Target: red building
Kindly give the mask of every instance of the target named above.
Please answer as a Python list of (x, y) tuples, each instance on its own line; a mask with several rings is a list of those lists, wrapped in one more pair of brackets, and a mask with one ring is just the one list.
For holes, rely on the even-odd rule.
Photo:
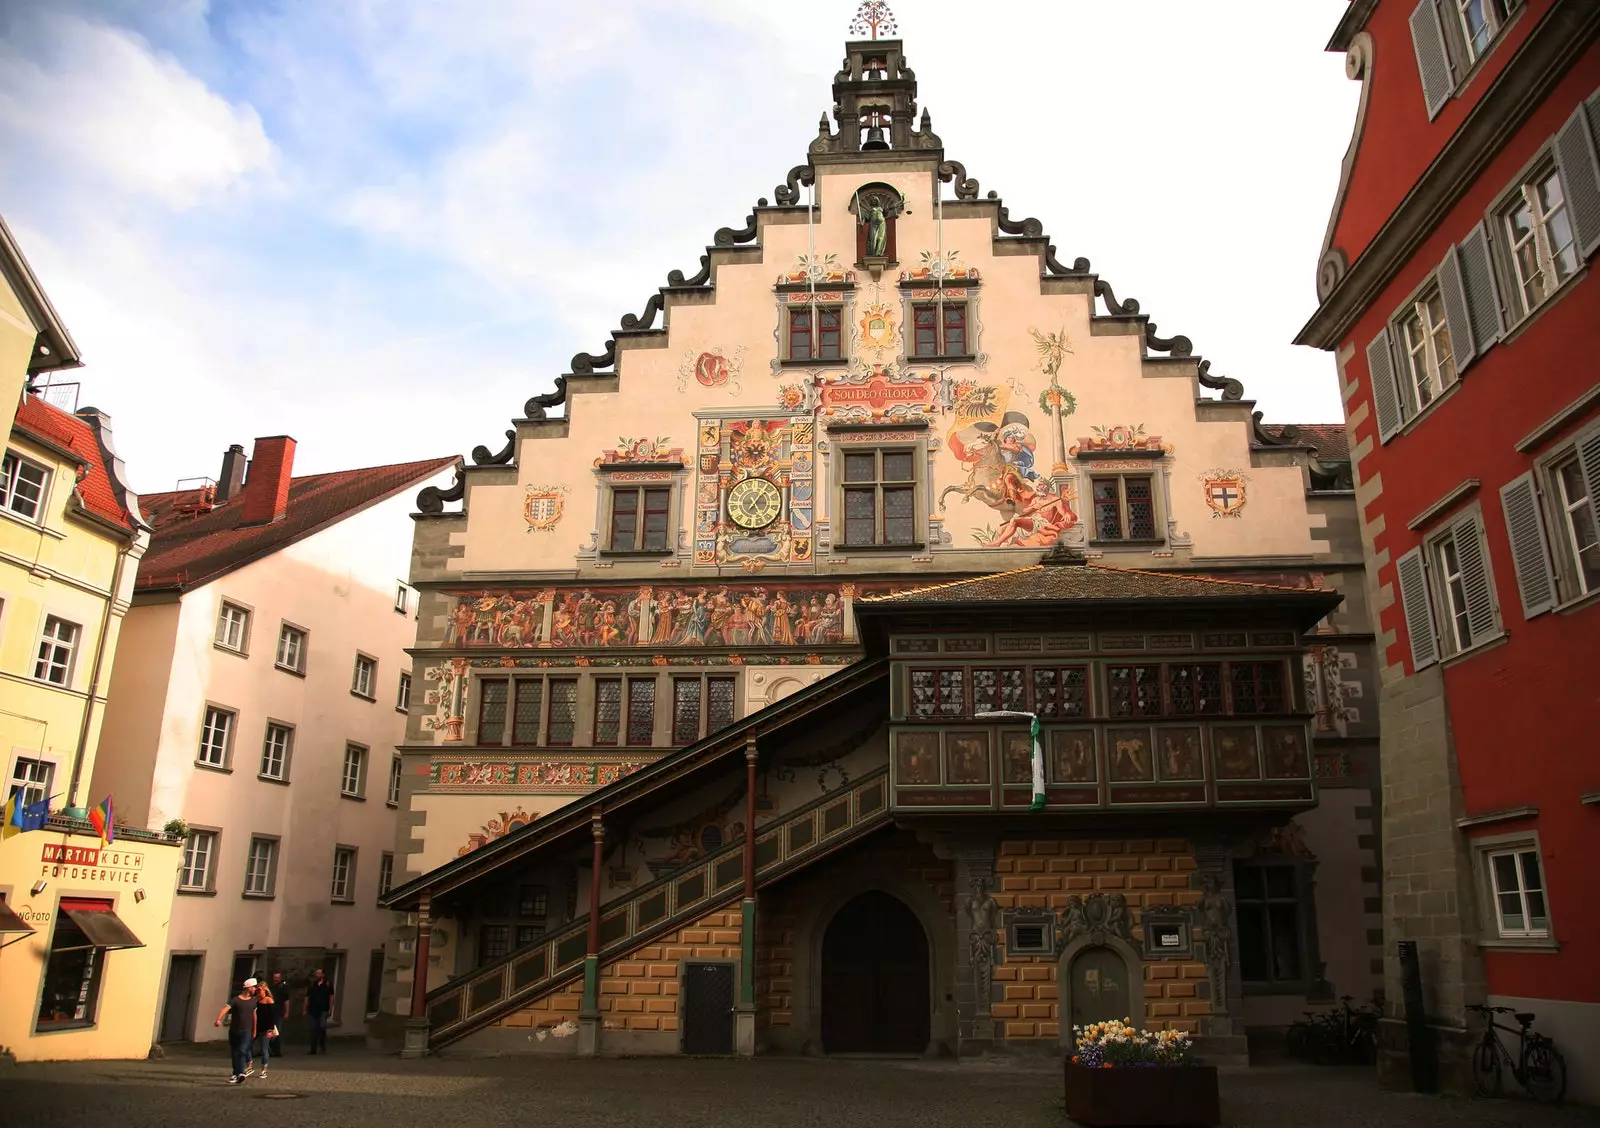
[(1600, 283), (1589, 276), (1600, 241), (1600, 4), (1590, 0), (1353, 0), (1329, 47), (1347, 53), (1347, 72), (1364, 86), (1317, 277), (1319, 307), (1297, 341), (1336, 353), (1379, 633), (1384, 801), (1382, 863), (1388, 1012), (1379, 1072), (1392, 1084), (1412, 1084), (1399, 942), (1416, 942), (1428, 1029), (1421, 1042), (1439, 1055), (1443, 1088), (1471, 1087), (1472, 1004), (1488, 1002), (1533, 1012), (1567, 1057), (1572, 1097), (1600, 1099), (1600, 908), (1587, 855), (1600, 828), (1600, 692), (1593, 672), (1600, 663)]

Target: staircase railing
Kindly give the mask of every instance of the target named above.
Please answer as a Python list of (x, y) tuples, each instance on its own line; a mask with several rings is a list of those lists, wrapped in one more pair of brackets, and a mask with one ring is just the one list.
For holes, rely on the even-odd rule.
[[(587, 950), (587, 914), (538, 940), (427, 993), (430, 1048), (437, 1048), (458, 1039), (581, 975)], [(743, 836), (660, 879), (601, 906), (599, 937), (602, 965), (664, 933), (679, 928), (743, 896)], [(888, 810), (886, 766), (831, 792), (758, 830), (755, 848), (757, 886), (764, 885), (827, 854), (885, 820)]]

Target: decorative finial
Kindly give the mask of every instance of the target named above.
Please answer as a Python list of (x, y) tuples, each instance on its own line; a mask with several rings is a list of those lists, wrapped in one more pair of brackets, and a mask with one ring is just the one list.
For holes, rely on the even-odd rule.
[(898, 28), (893, 15), (885, 0), (862, 0), (850, 28), (850, 33), (857, 36), (866, 35), (873, 40), (879, 39), (881, 34), (888, 36), (897, 34)]

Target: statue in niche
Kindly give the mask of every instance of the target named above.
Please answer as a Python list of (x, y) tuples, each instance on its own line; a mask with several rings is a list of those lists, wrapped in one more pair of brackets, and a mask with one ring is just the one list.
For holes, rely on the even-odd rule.
[(864, 221), (867, 230), (866, 237), (866, 253), (868, 257), (885, 257), (887, 252), (887, 221), (881, 204), (875, 198), (869, 203)]
[(998, 904), (989, 891), (989, 878), (978, 876), (970, 880), (970, 893), (964, 904), (969, 920), (969, 955), (980, 1014), (987, 1014), (991, 997)]
[(894, 258), (896, 253), (894, 226), (895, 221), (905, 208), (904, 199), (897, 190), (887, 184), (875, 183), (858, 188), (851, 199), (849, 210), (856, 217), (858, 262), (864, 264), (877, 264)]
[(1233, 903), (1223, 892), (1221, 875), (1214, 871), (1206, 871), (1201, 876), (1202, 895), (1197, 907), (1203, 938), (1203, 958), (1209, 974), (1213, 1008), (1217, 1014), (1227, 1013), (1227, 979), (1233, 940)]

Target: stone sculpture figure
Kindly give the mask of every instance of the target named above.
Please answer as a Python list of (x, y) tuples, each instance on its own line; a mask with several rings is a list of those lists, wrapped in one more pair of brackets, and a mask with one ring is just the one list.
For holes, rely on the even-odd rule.
[(885, 257), (887, 253), (887, 221), (881, 201), (876, 197), (869, 197), (863, 221), (866, 227), (866, 256), (871, 257)]
[(1203, 936), (1204, 960), (1209, 976), (1214, 1012), (1227, 1013), (1227, 979), (1234, 937), (1233, 922), (1233, 903), (1223, 892), (1221, 877), (1217, 872), (1203, 872), (1201, 879), (1202, 895), (1197, 908)]
[(987, 1014), (991, 996), (998, 904), (989, 891), (989, 878), (979, 876), (970, 880), (971, 891), (964, 904), (969, 920), (969, 957), (980, 1014)]

